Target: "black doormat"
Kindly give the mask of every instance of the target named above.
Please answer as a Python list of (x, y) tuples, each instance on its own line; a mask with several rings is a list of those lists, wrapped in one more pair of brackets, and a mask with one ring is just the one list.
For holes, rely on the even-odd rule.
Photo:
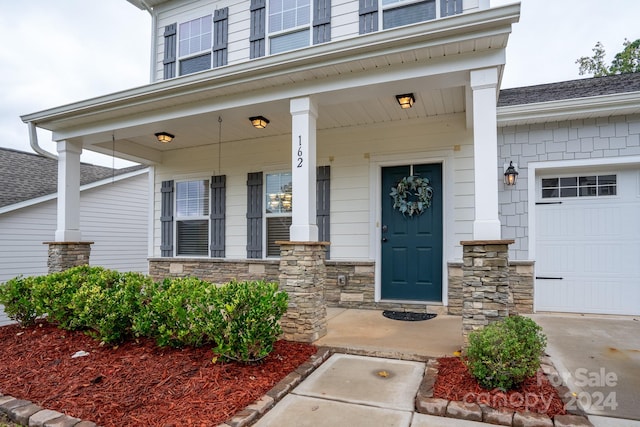
[(408, 321), (419, 321), (428, 320), (436, 317), (438, 314), (428, 313), (404, 312), (385, 310), (382, 315), (387, 318), (395, 320)]

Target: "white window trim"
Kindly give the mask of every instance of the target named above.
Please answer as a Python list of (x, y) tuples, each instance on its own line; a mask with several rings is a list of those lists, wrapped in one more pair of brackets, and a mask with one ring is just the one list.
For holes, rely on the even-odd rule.
[[(428, 1), (429, 0), (400, 0), (400, 2), (389, 5), (383, 5), (382, 0), (378, 0), (378, 4), (380, 13), (378, 13), (378, 24), (380, 29), (384, 30), (384, 22), (383, 18), (384, 12), (394, 9), (406, 6), (413, 4), (420, 3)], [(436, 17), (432, 20), (436, 20), (441, 18), (441, 9), (440, 5), (442, 0), (435, 0)], [(391, 27), (386, 30), (393, 28), (399, 28), (397, 27)], [(413, 24), (406, 24), (409, 25), (415, 25)]]
[(309, 44), (303, 47), (276, 53), (276, 54), (288, 52), (305, 48), (313, 45), (313, 0), (310, 0), (309, 17), (309, 23), (304, 25), (300, 25), (282, 30), (273, 32), (269, 31), (271, 20), (271, 15), (269, 11), (269, 0), (267, 0), (265, 6), (265, 28), (266, 38), (265, 55), (271, 55), (271, 40), (280, 36), (283, 36), (305, 30), (309, 30)]
[(279, 259), (279, 256), (268, 256), (267, 251), (268, 251), (267, 238), (268, 235), (267, 230), (267, 218), (288, 217), (292, 217), (293, 210), (289, 213), (266, 213), (267, 179), (267, 175), (288, 173), (292, 173), (291, 169), (274, 169), (276, 170), (263, 171), (263, 193), (262, 197), (263, 203), (262, 228), (262, 247), (263, 259)]
[[(178, 63), (182, 61), (187, 60), (201, 56), (212, 52), (214, 41), (214, 32), (213, 14), (203, 15), (205, 16), (200, 15), (196, 17), (189, 18), (177, 24), (176, 45), (176, 55)], [(209, 17), (211, 24), (211, 33), (210, 48), (208, 49), (202, 50), (196, 53), (190, 53), (186, 55), (180, 55), (180, 29), (181, 25), (200, 19)], [(177, 71), (179, 72), (179, 68)]]
[[(211, 258), (211, 243), (210, 239), (211, 221), (211, 214), (210, 210), (211, 198), (211, 177), (203, 177), (200, 175), (195, 176), (191, 176), (173, 180), (175, 191), (174, 195), (173, 208), (175, 213), (173, 220), (173, 240), (174, 244), (173, 250), (175, 258)], [(209, 183), (207, 187), (209, 201), (206, 207), (208, 213), (205, 215), (182, 217), (178, 217), (178, 183), (191, 182), (193, 181), (206, 181)], [(207, 242), (207, 255), (178, 255), (178, 228), (177, 223), (181, 221), (189, 221), (192, 220), (207, 220), (208, 225)]]
[[(591, 171), (569, 173), (541, 175), (538, 181), (540, 191), (537, 191), (537, 201), (540, 202), (560, 201), (583, 200), (599, 200), (603, 198), (611, 199), (620, 198), (618, 190), (619, 184), (619, 173), (616, 171), (589, 170)], [(579, 182), (580, 177), (594, 176), (595, 177), (606, 176), (611, 175), (616, 176), (616, 183), (614, 184), (616, 188), (616, 195), (610, 195), (580, 196), (579, 191), (580, 187)], [(552, 179), (573, 178), (575, 177), (578, 181), (576, 186), (577, 192), (577, 196), (563, 196), (559, 195), (556, 197), (543, 197), (542, 192), (543, 189), (542, 184), (542, 179)], [(596, 189), (601, 186), (599, 184), (595, 186)]]

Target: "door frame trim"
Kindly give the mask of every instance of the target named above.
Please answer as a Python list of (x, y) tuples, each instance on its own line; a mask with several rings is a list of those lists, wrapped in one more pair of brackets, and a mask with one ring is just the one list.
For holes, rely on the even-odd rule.
[[(405, 153), (371, 155), (370, 160), (370, 199), (373, 203), (370, 208), (370, 258), (375, 261), (375, 283), (374, 302), (381, 302), (381, 240), (382, 180), (382, 168), (412, 164), (431, 164), (438, 163), (442, 165), (443, 218), (442, 257), (442, 301), (431, 302), (435, 304), (448, 305), (448, 280), (447, 261), (453, 254), (455, 243), (453, 239), (454, 222), (453, 201), (453, 187), (448, 184), (453, 182), (453, 150), (435, 150), (433, 151), (425, 151)], [(415, 304), (429, 303), (429, 301), (420, 301)]]

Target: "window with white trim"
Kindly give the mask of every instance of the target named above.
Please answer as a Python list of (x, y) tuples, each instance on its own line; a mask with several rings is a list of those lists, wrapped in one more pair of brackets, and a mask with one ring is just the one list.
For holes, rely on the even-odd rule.
[(310, 46), (312, 42), (311, 19), (311, 0), (267, 0), (269, 44), (269, 53), (274, 54), (300, 48)]
[(382, 28), (385, 29), (426, 21), (436, 19), (436, 0), (381, 0), (382, 18)]
[(265, 174), (265, 219), (266, 253), (267, 257), (280, 256), (280, 247), (274, 243), (277, 241), (289, 241), (289, 229), (292, 223), (292, 176), (291, 172), (284, 172), (282, 173), (269, 173)]
[(556, 198), (597, 197), (606, 196), (615, 196), (617, 193), (617, 176), (614, 174), (606, 175), (591, 175), (564, 177), (543, 178), (541, 183), (543, 199)]
[(178, 55), (180, 67), (179, 75), (184, 75), (211, 68), (211, 52), (213, 36), (212, 27), (213, 26), (212, 15), (209, 15), (186, 22), (180, 24), (178, 30)]
[(204, 180), (184, 181), (176, 183), (176, 240), (176, 255), (181, 256), (208, 256), (209, 252), (209, 179)]

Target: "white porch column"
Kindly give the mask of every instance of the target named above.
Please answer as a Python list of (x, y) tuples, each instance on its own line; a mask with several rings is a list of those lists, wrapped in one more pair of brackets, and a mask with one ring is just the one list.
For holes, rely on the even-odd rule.
[(57, 229), (55, 233), (55, 242), (81, 242), (80, 221), (80, 155), (82, 151), (81, 144), (71, 142), (62, 140), (57, 143), (58, 159), (58, 186), (57, 209)]
[(501, 236), (501, 230), (498, 212), (497, 137), (497, 93), (498, 75), (497, 68), (488, 68), (470, 71), (470, 85), (472, 90), (473, 106), (474, 162), (475, 202), (475, 218), (473, 226), (473, 240), (499, 240)]
[(316, 219), (316, 131), (317, 105), (311, 97), (295, 98), (290, 101), (290, 110), (292, 117), (292, 197), (293, 201), (292, 214), (292, 224), (290, 228), (290, 241), (313, 242), (318, 241), (318, 229)]

